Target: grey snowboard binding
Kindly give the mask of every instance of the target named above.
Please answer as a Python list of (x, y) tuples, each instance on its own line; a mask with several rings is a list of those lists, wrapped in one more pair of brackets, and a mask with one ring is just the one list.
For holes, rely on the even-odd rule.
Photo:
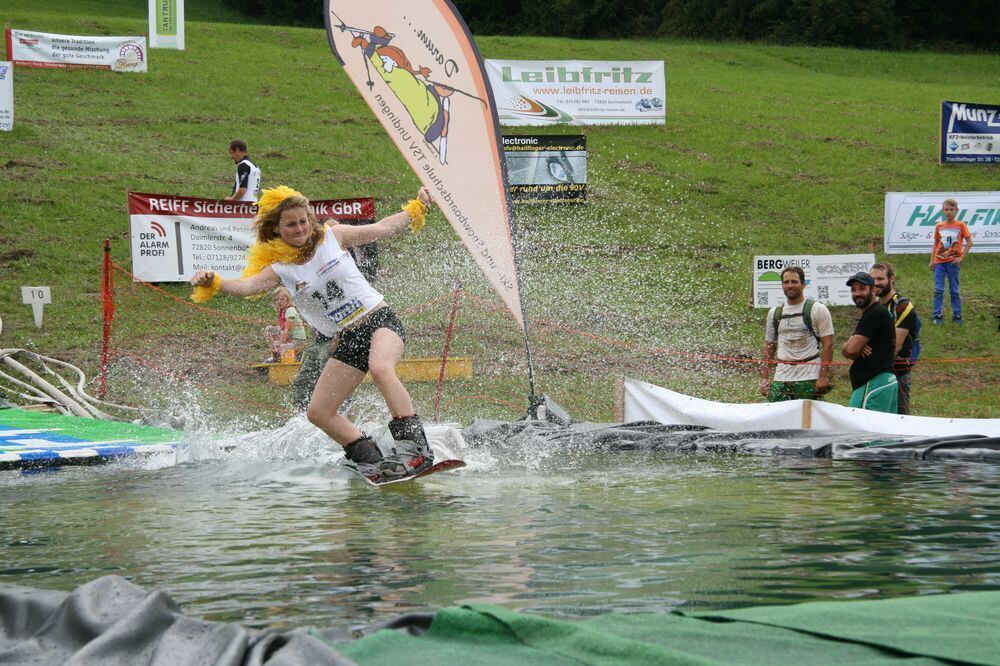
[(392, 449), (378, 464), (379, 474), (385, 479), (398, 478), (417, 475), (431, 467), (434, 463), (434, 455), (429, 445), (421, 422), (418, 416), (414, 415), (393, 419), (389, 424), (389, 428), (394, 440)]

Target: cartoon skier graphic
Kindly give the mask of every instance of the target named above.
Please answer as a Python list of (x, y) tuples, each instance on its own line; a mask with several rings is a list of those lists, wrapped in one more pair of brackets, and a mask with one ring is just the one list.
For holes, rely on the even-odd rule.
[(403, 105), (428, 144), (437, 151), (440, 163), (446, 164), (448, 128), (450, 116), (450, 98), (456, 89), (428, 80), (431, 70), (426, 67), (415, 68), (402, 50), (389, 44), (393, 36), (380, 26), (376, 26), (371, 32), (341, 26), (356, 35), (351, 43), (352, 47), (361, 49), (366, 60), (389, 87)]

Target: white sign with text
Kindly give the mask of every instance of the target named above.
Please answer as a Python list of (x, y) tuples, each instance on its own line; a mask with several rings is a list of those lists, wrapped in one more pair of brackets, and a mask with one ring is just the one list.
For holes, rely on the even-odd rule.
[(12, 131), (14, 118), (13, 95), (13, 63), (9, 61), (0, 61), (0, 131)]
[(887, 192), (885, 198), (884, 229), (884, 253), (889, 254), (930, 254), (933, 248), (934, 225), (945, 220), (941, 205), (946, 198), (953, 198), (958, 202), (959, 208), (957, 219), (966, 223), (973, 241), (971, 252), (1000, 252), (1000, 191), (983, 192)]
[(800, 266), (805, 274), (805, 296), (828, 305), (854, 305), (849, 288), (846, 284), (847, 278), (860, 271), (868, 272), (875, 261), (875, 254), (850, 254), (846, 255), (783, 255), (755, 256), (752, 283), (752, 306), (756, 308), (768, 308), (785, 303), (785, 298), (781, 285), (781, 273), (787, 266)]
[(103, 69), (121, 72), (147, 72), (147, 57), (146, 40), (144, 36), (82, 36), (54, 34), (6, 28), (7, 57), (18, 67), (54, 68), (80, 68)]
[(41, 328), (42, 324), (44, 304), (51, 304), (51, 291), (49, 286), (22, 286), (21, 290), (22, 294), (22, 303), (31, 305), (32, 307), (36, 328)]
[(184, 50), (184, 0), (149, 0), (149, 48), (166, 48), (180, 50)]

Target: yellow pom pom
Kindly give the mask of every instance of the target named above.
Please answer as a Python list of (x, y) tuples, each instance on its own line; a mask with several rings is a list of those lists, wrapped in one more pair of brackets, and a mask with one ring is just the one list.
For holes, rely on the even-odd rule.
[(281, 185), (274, 188), (262, 190), (261, 195), (256, 203), (259, 215), (265, 215), (276, 207), (285, 199), (294, 196), (301, 196), (301, 193), (287, 186)]
[(401, 208), (409, 215), (409, 227), (412, 233), (418, 233), (425, 225), (425, 220), (428, 209), (427, 205), (418, 199), (413, 199)]
[(214, 274), (211, 284), (200, 286), (195, 286), (191, 295), (191, 300), (196, 303), (203, 303), (207, 302), (220, 292), (222, 288), (221, 278), (218, 274)]

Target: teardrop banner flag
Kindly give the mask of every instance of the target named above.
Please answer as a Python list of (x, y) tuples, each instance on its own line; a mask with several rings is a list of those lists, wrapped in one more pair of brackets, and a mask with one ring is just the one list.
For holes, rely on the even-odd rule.
[(524, 325), (512, 228), (512, 208), (496, 108), (482, 59), (462, 18), (449, 0), (325, 0), (325, 20), (331, 50), (422, 183), (430, 189), (438, 206), (523, 329)]

